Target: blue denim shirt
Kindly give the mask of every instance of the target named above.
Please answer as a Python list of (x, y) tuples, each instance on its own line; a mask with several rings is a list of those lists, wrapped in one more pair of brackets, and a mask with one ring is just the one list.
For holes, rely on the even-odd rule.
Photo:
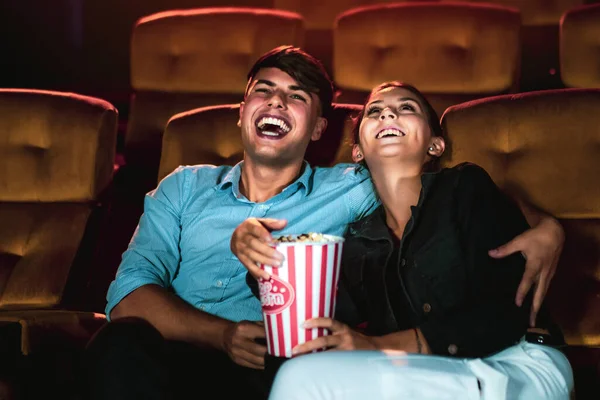
[(156, 189), (146, 195), (143, 214), (107, 294), (106, 316), (128, 294), (145, 284), (156, 284), (171, 290), (184, 300), (199, 309), (223, 318), (235, 321), (262, 319), (260, 302), (252, 293), (245, 280), (247, 271), (230, 250), (230, 240), (235, 228), (248, 217), (288, 219), (288, 224), (281, 234), (320, 232), (340, 236), (345, 233), (347, 225), (372, 212), (379, 205), (368, 171), (353, 164), (341, 164), (331, 168), (311, 168), (307, 162), (301, 176), (277, 195), (262, 203), (251, 202), (239, 192), (242, 162), (233, 167), (204, 165), (180, 167), (164, 178)]

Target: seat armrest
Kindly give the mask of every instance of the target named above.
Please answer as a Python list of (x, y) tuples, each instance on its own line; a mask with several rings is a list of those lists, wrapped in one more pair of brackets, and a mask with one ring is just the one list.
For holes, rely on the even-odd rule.
[(0, 323), (18, 323), (21, 328), (20, 346), (22, 355), (29, 355), (54, 347), (66, 344), (71, 347), (78, 347), (83, 349), (92, 336), (106, 321), (105, 315), (91, 312), (56, 310), (18, 310), (13, 311), (0, 311)]

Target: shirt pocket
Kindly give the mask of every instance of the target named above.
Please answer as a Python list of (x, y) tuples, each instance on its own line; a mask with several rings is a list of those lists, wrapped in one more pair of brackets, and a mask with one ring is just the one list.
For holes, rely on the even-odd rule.
[(467, 295), (467, 279), (464, 256), (459, 238), (455, 231), (451, 229), (440, 229), (413, 251), (412, 263), (409, 262), (408, 285), (413, 293), (416, 291), (422, 303), (430, 310), (438, 312), (455, 308), (464, 303)]

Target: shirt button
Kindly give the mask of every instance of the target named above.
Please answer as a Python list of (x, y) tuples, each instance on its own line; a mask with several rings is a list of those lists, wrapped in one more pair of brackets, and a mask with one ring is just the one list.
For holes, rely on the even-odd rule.
[(201, 310), (205, 310), (206, 307), (203, 305), (202, 305), (198, 308)]
[(458, 351), (458, 347), (454, 344), (450, 344), (448, 347), (448, 353), (452, 355), (456, 355)]
[(216, 286), (218, 287), (222, 287), (223, 283), (220, 279), (219, 281), (216, 282)]
[(423, 303), (423, 310), (425, 313), (429, 313), (431, 310), (431, 305), (429, 303), (425, 303), (424, 305)]

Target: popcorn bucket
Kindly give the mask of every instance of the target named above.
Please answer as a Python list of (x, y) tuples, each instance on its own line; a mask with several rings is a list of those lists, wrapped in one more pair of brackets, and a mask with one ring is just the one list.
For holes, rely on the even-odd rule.
[(267, 339), (267, 352), (274, 356), (291, 358), (293, 347), (321, 336), (328, 335), (329, 331), (323, 328), (306, 329), (301, 326), (305, 320), (318, 317), (327, 317), (334, 318), (335, 305), (344, 238), (336, 236), (319, 234), (305, 234), (275, 237), (276, 243), (275, 248), (285, 256), (281, 266), (276, 268), (266, 265), (259, 265), (272, 276), (269, 280), (259, 279), (259, 289)]

